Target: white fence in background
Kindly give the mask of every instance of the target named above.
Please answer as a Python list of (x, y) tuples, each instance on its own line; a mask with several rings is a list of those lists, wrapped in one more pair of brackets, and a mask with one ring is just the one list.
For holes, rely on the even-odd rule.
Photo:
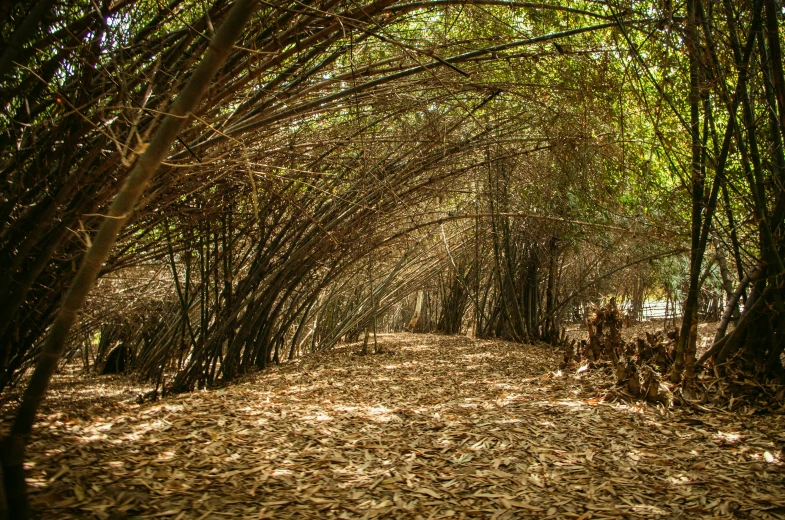
[[(656, 319), (673, 318), (674, 316), (681, 317), (681, 306), (680, 302), (673, 302), (675, 301), (666, 302), (666, 300), (648, 300), (643, 303), (642, 314), (642, 318), (645, 320)], [(624, 302), (620, 307), (623, 312), (630, 308), (630, 302)]]

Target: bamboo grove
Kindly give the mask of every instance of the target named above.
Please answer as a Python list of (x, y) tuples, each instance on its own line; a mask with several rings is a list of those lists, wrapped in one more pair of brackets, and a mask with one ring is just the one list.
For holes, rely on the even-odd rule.
[[(0, 392), (13, 387), (39, 362), (28, 389), (3, 466), (9, 500), (24, 495), (21, 468), (25, 436), (61, 353), (95, 371), (123, 364), (167, 393), (203, 388), (344, 341), (369, 341), (369, 331), (415, 330), (559, 343), (561, 325), (601, 296), (625, 295), (637, 315), (646, 291), (677, 290), (684, 318), (671, 379), (688, 385), (702, 366), (712, 364), (724, 373), (744, 369), (761, 378), (781, 376), (783, 341), (783, 260), (785, 88), (782, 67), (782, 7), (774, 0), (717, 0), (535, 3), (499, 0), (232, 2), (225, 0), (112, 0), (66, 2), (40, 0), (32, 5), (2, 3), (0, 194)], [(706, 357), (696, 360), (696, 326), (711, 305), (724, 321)], [(57, 317), (70, 304), (70, 319)]]

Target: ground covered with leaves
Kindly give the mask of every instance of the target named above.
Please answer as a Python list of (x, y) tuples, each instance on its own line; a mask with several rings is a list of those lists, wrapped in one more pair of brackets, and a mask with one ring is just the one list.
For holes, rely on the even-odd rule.
[(33, 503), (43, 518), (445, 518), (743, 518), (785, 518), (785, 472), (782, 461), (785, 415), (778, 411), (735, 413), (719, 410), (697, 411), (599, 399), (613, 382), (598, 371), (562, 373), (556, 370), (561, 356), (549, 347), (429, 335), (401, 334), (380, 337), (382, 354), (361, 356), (356, 344), (278, 366), (222, 389), (168, 397), (159, 402), (135, 404), (135, 393), (111, 376), (87, 379), (61, 376), (41, 416), (29, 447), (29, 478)]

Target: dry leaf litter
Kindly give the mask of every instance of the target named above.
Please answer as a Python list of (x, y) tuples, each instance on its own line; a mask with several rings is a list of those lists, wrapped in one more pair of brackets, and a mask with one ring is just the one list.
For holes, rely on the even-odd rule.
[[(642, 403), (604, 402), (599, 397), (614, 381), (599, 371), (555, 371), (561, 355), (550, 347), (432, 335), (400, 334), (379, 337), (384, 354), (359, 356), (356, 344), (277, 366), (222, 389), (168, 397), (156, 403), (136, 404), (115, 376), (84, 379), (59, 377), (29, 444), (29, 480), (33, 505), (46, 518), (166, 518), (573, 518), (581, 520), (611, 518), (785, 518), (785, 474), (780, 450), (785, 440), (782, 411), (761, 415), (712, 410), (701, 412)], [(12, 414), (6, 408), (4, 428)]]

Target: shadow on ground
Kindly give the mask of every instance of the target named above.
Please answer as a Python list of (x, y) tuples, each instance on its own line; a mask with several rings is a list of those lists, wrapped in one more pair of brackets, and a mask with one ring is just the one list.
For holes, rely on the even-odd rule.
[[(745, 417), (722, 412), (700, 414), (651, 407), (602, 403), (597, 397), (603, 383), (598, 377), (553, 373), (560, 357), (547, 347), (429, 335), (400, 334), (380, 337), (384, 354), (358, 356), (359, 346), (344, 347), (276, 367), (225, 389), (187, 394), (144, 405), (100, 402), (88, 414), (50, 408), (38, 425), (30, 447), (29, 473), (34, 505), (44, 518), (444, 518), (700, 518), (704, 517), (785, 518), (784, 475), (775, 444), (783, 429), (783, 416)], [(88, 394), (92, 381), (74, 382), (72, 391)]]

